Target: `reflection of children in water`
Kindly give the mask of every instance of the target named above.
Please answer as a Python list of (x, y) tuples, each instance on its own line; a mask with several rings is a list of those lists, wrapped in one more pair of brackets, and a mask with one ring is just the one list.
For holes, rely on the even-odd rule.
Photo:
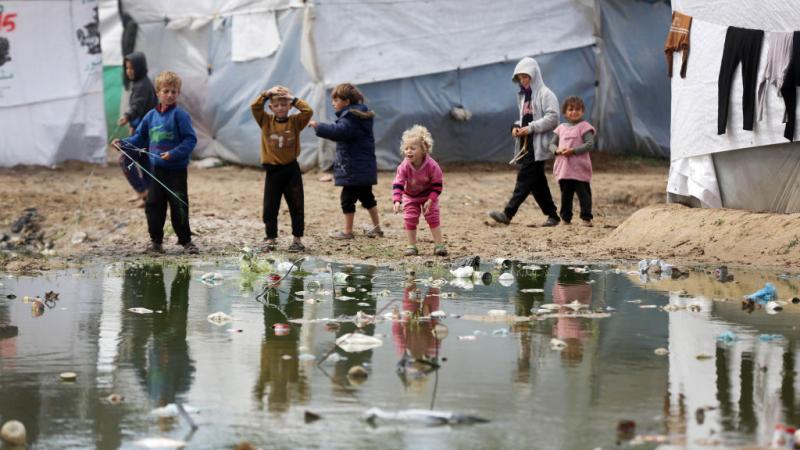
[(122, 295), (123, 308), (142, 307), (155, 311), (153, 315), (144, 317), (130, 314), (123, 316), (123, 336), (129, 335), (124, 329), (130, 328), (130, 341), (132, 348), (124, 344), (126, 348), (131, 348), (131, 360), (138, 371), (139, 376), (155, 406), (162, 406), (174, 402), (179, 395), (188, 391), (192, 383), (194, 368), (186, 338), (188, 306), (188, 293), (191, 276), (190, 266), (178, 266), (175, 277), (171, 285), (169, 303), (166, 294), (163, 266), (154, 264), (126, 267), (124, 273)]
[[(517, 298), (515, 304), (515, 315), (525, 317), (530, 316), (536, 302), (544, 302), (544, 287), (549, 267), (545, 265), (539, 270), (522, 269), (523, 264), (514, 262), (513, 270), (517, 283)], [(517, 382), (528, 382), (530, 374), (530, 367), (532, 348), (532, 331), (530, 322), (514, 322), (511, 327), (511, 331), (518, 336), (518, 351), (516, 377)], [(541, 290), (536, 292), (530, 291), (534, 289)]]
[(397, 355), (401, 359), (398, 363), (398, 373), (406, 386), (422, 387), (427, 379), (426, 375), (438, 367), (438, 357), (441, 341), (434, 335), (434, 330), (439, 321), (430, 317), (431, 312), (439, 310), (440, 289), (433, 287), (429, 288), (423, 299), (421, 291), (414, 282), (408, 282), (404, 288), (402, 321), (393, 321), (392, 326), (393, 338)]
[(261, 348), (261, 360), (259, 376), (253, 394), (262, 408), (264, 396), (267, 396), (268, 410), (273, 411), (287, 411), (291, 402), (291, 388), (294, 387), (301, 398), (308, 397), (308, 386), (304, 378), (300, 377), (298, 355), (298, 344), (301, 325), (290, 323), (290, 319), (302, 318), (304, 303), (302, 298), (297, 296), (297, 292), (303, 290), (303, 277), (293, 277), (289, 280), (283, 280), (282, 286), (289, 282), (289, 292), (281, 303), (281, 293), (285, 291), (285, 287), (269, 288), (264, 297), (265, 302), (264, 313), (265, 333)]
[[(343, 316), (350, 317), (354, 316), (361, 310), (363, 314), (376, 315), (376, 301), (372, 294), (373, 286), (372, 279), (376, 270), (374, 266), (361, 265), (343, 267), (341, 271), (349, 275), (346, 281), (346, 286), (337, 286), (336, 299), (333, 305), (333, 317), (339, 317)], [(372, 355), (372, 350), (352, 353), (346, 353), (337, 346), (335, 352), (346, 359), (335, 362), (333, 380), (337, 386), (347, 386), (360, 383), (363, 379), (347, 378), (348, 371), (356, 365), (369, 366)], [(348, 321), (341, 323), (336, 332), (336, 338), (352, 332), (359, 332), (371, 336), (375, 334), (375, 324), (371, 323), (359, 329), (355, 323)], [(358, 304), (366, 302), (367, 306)]]
[[(563, 305), (576, 301), (582, 304), (589, 305), (592, 299), (592, 284), (587, 284), (590, 276), (586, 273), (579, 273), (565, 266), (561, 266), (557, 283), (553, 286), (552, 295), (553, 303)], [(567, 347), (561, 352), (562, 360), (568, 364), (577, 364), (583, 359), (583, 342), (586, 336), (582, 324), (586, 319), (561, 317), (555, 320), (554, 333), (557, 338), (567, 343)], [(558, 311), (563, 314), (568, 314), (573, 312), (572, 308), (562, 307)]]

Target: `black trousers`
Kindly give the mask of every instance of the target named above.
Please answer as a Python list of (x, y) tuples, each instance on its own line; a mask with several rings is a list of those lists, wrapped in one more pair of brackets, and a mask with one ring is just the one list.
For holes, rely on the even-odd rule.
[(151, 184), (145, 204), (145, 212), (147, 217), (148, 229), (151, 240), (159, 243), (163, 242), (163, 230), (166, 219), (167, 208), (169, 205), (171, 224), (178, 238), (178, 244), (183, 245), (191, 242), (191, 232), (189, 224), (189, 216), (187, 178), (187, 169), (171, 170), (155, 167), (153, 171), (154, 176), (179, 197), (178, 198), (164, 188), (161, 184), (154, 180)]
[(785, 128), (784, 137), (790, 141), (794, 140), (795, 125), (796, 121), (797, 87), (800, 83), (800, 31), (793, 32), (793, 40), (792, 49), (789, 66), (787, 68), (783, 85), (782, 84), (781, 93), (786, 107), (787, 117), (787, 122)]
[(560, 217), (566, 222), (571, 222), (573, 215), (572, 206), (573, 208), (573, 197), (577, 192), (580, 208), (580, 219), (589, 221), (593, 219), (592, 210), (592, 199), (590, 183), (582, 181), (569, 179), (563, 180), (559, 180), (559, 184), (561, 192), (561, 202)]
[(515, 187), (511, 198), (508, 202), (504, 210), (505, 215), (510, 219), (516, 214), (519, 208), (530, 193), (533, 196), (543, 213), (548, 216), (558, 219), (557, 210), (551, 195), (545, 174), (545, 161), (526, 161), (521, 166), (517, 175)]
[(285, 198), (290, 213), (292, 228), (292, 235), (301, 238), (304, 234), (304, 194), (302, 176), (298, 161), (283, 165), (277, 165), (263, 164), (266, 173), (265, 178), (263, 205), (263, 220), (266, 230), (266, 237), (270, 239), (278, 238), (278, 214), (282, 197)]
[(743, 125), (743, 130), (753, 130), (755, 114), (755, 102), (758, 66), (764, 34), (763, 30), (756, 30), (733, 27), (728, 27), (724, 47), (718, 82), (718, 134), (725, 134), (728, 116), (730, 91), (735, 68), (741, 61), (743, 85), (743, 110), (744, 114)]
[(367, 185), (365, 186), (344, 186), (340, 196), (340, 204), (344, 214), (351, 214), (356, 212), (356, 202), (360, 200), (362, 207), (368, 210), (377, 205), (376, 200), (372, 191), (372, 185)]

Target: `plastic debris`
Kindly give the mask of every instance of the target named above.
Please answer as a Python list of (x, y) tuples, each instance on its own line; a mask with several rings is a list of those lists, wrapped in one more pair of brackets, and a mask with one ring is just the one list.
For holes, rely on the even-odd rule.
[(508, 314), (506, 310), (498, 310), (494, 309), (496, 310), (489, 310), (487, 313), (488, 316), (501, 317), (507, 316), (507, 314)]
[(210, 314), (207, 318), (208, 321), (216, 325), (221, 326), (232, 322), (233, 317), (223, 312), (217, 312)]
[(729, 282), (734, 280), (734, 276), (728, 273), (728, 267), (723, 265), (719, 267), (714, 270), (714, 276), (717, 281), (725, 283), (725, 282)]
[(76, 380), (78, 375), (74, 372), (63, 372), (61, 373), (60, 373), (59, 377), (61, 381), (66, 381), (71, 382)]
[(151, 449), (183, 448), (188, 444), (184, 441), (162, 437), (148, 437), (132, 442), (136, 446)]
[[(163, 418), (172, 417), (177, 417), (181, 414), (180, 409), (175, 403), (170, 403), (165, 406), (153, 409), (150, 414), (154, 416)], [(181, 405), (185, 411), (190, 414), (197, 414), (201, 411), (197, 408), (186, 404)]]
[(459, 336), (458, 339), (461, 340), (472, 341), (477, 340), (477, 336), (473, 335), (467, 335), (463, 336)]
[(532, 264), (530, 265), (525, 265), (520, 268), (520, 269), (525, 270), (534, 271), (538, 271), (542, 270), (542, 267), (538, 265)]
[(219, 158), (211, 156), (213, 157), (208, 157), (193, 161), (191, 164), (194, 167), (200, 169), (208, 169), (218, 167), (225, 165), (224, 161)]
[(779, 334), (762, 334), (760, 335), (759, 336), (759, 340), (767, 342), (772, 341), (780, 340), (784, 339), (784, 336)]
[(466, 290), (472, 290), (474, 287), (474, 285), (470, 278), (456, 278), (452, 280), (448, 283), (452, 286), (460, 288)]
[(498, 280), (500, 284), (507, 287), (512, 285), (514, 281), (514, 277), (511, 273), (505, 272), (498, 277)]
[(500, 328), (502, 329), (497, 329), (492, 331), (492, 335), (495, 336), (499, 336), (504, 337), (508, 336), (510, 332), (508, 328)]
[(351, 296), (341, 295), (336, 297), (336, 300), (341, 301), (348, 301), (355, 300), (356, 298)]
[(696, 355), (696, 359), (699, 360), (703, 361), (704, 360), (709, 360), (714, 358), (714, 356), (707, 353), (700, 353)]
[(322, 416), (313, 412), (306, 410), (304, 413), (304, 422), (307, 424), (315, 422), (322, 419)]
[(139, 314), (151, 314), (154, 312), (151, 310), (146, 308), (140, 307), (132, 307), (134, 308), (129, 308), (128, 311)]
[(464, 267), (471, 267), (476, 270), (480, 267), (480, 256), (474, 255), (476, 256), (468, 256), (456, 259), (453, 263), (453, 268)]
[(568, 344), (564, 341), (556, 338), (551, 338), (550, 343), (551, 349), (555, 350), (560, 351), (566, 348)]
[(428, 425), (446, 425), (488, 423), (489, 420), (480, 417), (451, 412), (419, 409), (411, 409), (394, 412), (385, 411), (379, 408), (371, 408), (364, 413), (364, 419), (373, 426), (377, 425), (378, 420), (422, 423)]
[(112, 393), (106, 397), (106, 401), (111, 404), (114, 405), (122, 403), (124, 400), (124, 396), (120, 395), (121, 394)]
[(209, 286), (214, 286), (222, 282), (223, 276), (216, 272), (209, 272), (203, 274), (200, 278), (201, 282)]
[(642, 302), (643, 301), (639, 299), (635, 299), (633, 300), (628, 300), (625, 302), (629, 303), (636, 304), (641, 304)]
[(356, 288), (351, 286), (347, 286), (346, 288), (346, 292), (351, 293), (356, 292)]
[(379, 347), (383, 345), (383, 341), (378, 338), (359, 333), (348, 333), (336, 339), (336, 345), (344, 351), (349, 353), (367, 351)]
[(290, 334), (291, 330), (290, 326), (288, 324), (282, 323), (277, 323), (272, 326), (276, 336), (286, 336)]
[(362, 311), (358, 311), (355, 316), (353, 321), (358, 328), (361, 328), (374, 322), (374, 316), (367, 314)]
[(783, 307), (780, 302), (774, 301), (768, 301), (765, 305), (765, 309), (767, 313), (772, 314), (774, 314), (783, 310)]
[(730, 331), (726, 331), (718, 335), (716, 339), (721, 342), (726, 343), (731, 343), (737, 340), (738, 340), (738, 338), (736, 334)]
[(363, 366), (359, 365), (355, 365), (348, 370), (347, 377), (348, 381), (353, 385), (358, 385), (363, 383), (368, 378), (369, 374), (367, 370)]
[(750, 294), (745, 297), (746, 300), (750, 300), (762, 305), (777, 298), (777, 293), (775, 287), (770, 282), (765, 283), (764, 287), (754, 293)]
[(658, 307), (657, 305), (649, 304), (643, 304), (645, 305), (640, 305), (640, 309), (654, 309)]
[(74, 233), (71, 239), (71, 243), (74, 244), (79, 244), (84, 242), (88, 237), (87, 233), (81, 231), (77, 231), (79, 232)]
[(292, 262), (287, 261), (283, 261), (276, 264), (276, 271), (283, 274), (284, 273), (295, 271), (297, 270), (297, 266)]
[(474, 272), (475, 272), (474, 268), (470, 266), (464, 267), (459, 267), (450, 271), (453, 276), (457, 278), (471, 278)]
[(616, 433), (618, 443), (629, 441), (635, 437), (636, 422), (632, 420), (621, 420), (617, 422)]
[(437, 310), (430, 313), (430, 317), (441, 318), (446, 317), (447, 315), (447, 313), (441, 310)]
[(298, 356), (298, 360), (303, 361), (312, 361), (316, 359), (316, 356), (312, 354), (307, 353), (303, 353), (299, 355)]
[(493, 263), (495, 267), (502, 268), (507, 269), (505, 268), (510, 268), (512, 264), (511, 260), (500, 257), (493, 259)]
[(333, 276), (334, 282), (337, 283), (341, 284), (346, 282), (349, 277), (349, 275), (345, 273), (341, 272), (335, 272)]
[(520, 292), (527, 293), (543, 293), (544, 291), (544, 289), (536, 288), (528, 288), (524, 289), (521, 289)]
[(446, 338), (449, 334), (449, 330), (447, 326), (441, 323), (437, 323), (434, 327), (432, 331), (433, 336), (438, 340), (442, 340)]
[(20, 446), (25, 445), (27, 441), (26, 428), (22, 422), (15, 420), (11, 420), (6, 422), (5, 422), (0, 430), (0, 438), (5, 442), (11, 445), (16, 445)]
[(589, 305), (585, 304), (582, 303), (577, 300), (574, 300), (571, 302), (563, 305), (564, 307), (569, 308), (576, 312), (583, 309), (589, 309)]
[(481, 330), (475, 330), (474, 332), (473, 330), (473, 335), (478, 336), (484, 336), (488, 334), (485, 331)]
[(668, 349), (661, 347), (662, 348), (657, 348), (654, 350), (654, 354), (660, 356), (664, 356), (668, 354), (670, 354), (669, 353)]

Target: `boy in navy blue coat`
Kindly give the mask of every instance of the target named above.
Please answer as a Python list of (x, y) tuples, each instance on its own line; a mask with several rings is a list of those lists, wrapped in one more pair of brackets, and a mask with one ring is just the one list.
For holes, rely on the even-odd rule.
[(366, 232), (367, 237), (382, 237), (384, 234), (380, 227), (377, 204), (371, 188), (377, 183), (377, 167), (373, 129), (374, 114), (364, 103), (364, 96), (353, 84), (345, 83), (336, 86), (331, 93), (332, 104), (336, 112), (337, 120), (332, 124), (319, 123), (312, 120), (308, 124), (316, 130), (316, 136), (337, 142), (334, 164), (334, 175), (335, 185), (343, 187), (340, 198), (341, 207), (345, 218), (344, 231), (338, 230), (329, 235), (334, 239), (354, 239), (353, 226), (356, 202), (360, 200), (362, 207), (368, 210), (374, 227)]
[[(189, 225), (187, 170), (191, 154), (195, 147), (197, 140), (190, 116), (185, 110), (176, 105), (181, 86), (181, 80), (174, 72), (161, 72), (156, 79), (156, 91), (159, 102), (158, 106), (146, 114), (132, 136), (123, 140), (129, 146), (148, 150), (154, 178), (146, 200), (145, 209), (151, 241), (148, 251), (163, 254), (163, 230), (168, 205), (170, 212), (171, 224), (178, 238), (178, 244), (183, 246), (188, 253), (197, 253), (198, 249), (191, 240), (191, 231)], [(114, 145), (119, 146), (120, 140), (115, 140)]]

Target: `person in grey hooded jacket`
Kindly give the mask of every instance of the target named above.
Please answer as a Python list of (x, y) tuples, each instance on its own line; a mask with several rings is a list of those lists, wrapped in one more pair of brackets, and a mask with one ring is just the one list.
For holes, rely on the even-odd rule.
[(509, 224), (528, 195), (532, 195), (544, 214), (549, 218), (541, 226), (554, 226), (559, 224), (560, 220), (550, 192), (545, 173), (545, 162), (554, 155), (547, 149), (553, 133), (559, 122), (559, 103), (554, 93), (544, 84), (538, 64), (533, 58), (523, 57), (516, 66), (511, 80), (520, 86), (517, 98), (519, 109), (519, 118), (510, 132), (515, 139), (515, 155), (511, 162), (519, 165), (514, 191), (503, 211), (490, 211), (489, 216), (498, 223)]

